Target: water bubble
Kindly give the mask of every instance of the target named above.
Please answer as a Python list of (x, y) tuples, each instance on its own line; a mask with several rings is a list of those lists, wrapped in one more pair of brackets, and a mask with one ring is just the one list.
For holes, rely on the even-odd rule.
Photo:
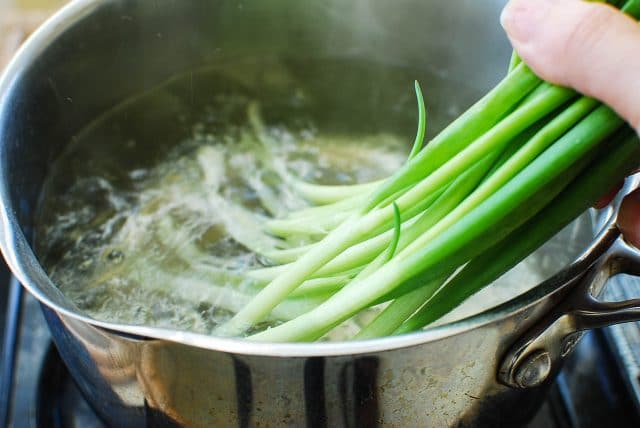
[(119, 264), (124, 260), (125, 256), (123, 252), (119, 250), (115, 249), (110, 251), (107, 255), (107, 257), (108, 261), (115, 264)]
[(141, 168), (140, 169), (136, 169), (132, 170), (129, 174), (129, 177), (134, 181), (143, 179), (147, 177), (149, 172), (147, 169)]

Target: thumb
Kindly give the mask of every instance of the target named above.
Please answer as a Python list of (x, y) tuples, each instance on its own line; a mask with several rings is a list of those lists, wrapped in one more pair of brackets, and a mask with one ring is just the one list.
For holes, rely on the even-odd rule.
[(524, 61), (542, 78), (556, 84), (571, 87), (584, 94), (598, 99), (611, 107), (637, 130), (640, 130), (640, 25), (630, 17), (608, 5), (577, 0), (511, 0), (503, 11), (501, 21), (515, 49)]

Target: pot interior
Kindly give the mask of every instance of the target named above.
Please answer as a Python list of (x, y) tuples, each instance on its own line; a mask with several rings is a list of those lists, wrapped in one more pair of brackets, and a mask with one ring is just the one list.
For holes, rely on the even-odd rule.
[[(268, 3), (224, 1), (170, 2), (169, 7), (157, 8), (135, 1), (81, 2), (68, 8), (25, 47), (5, 79), (0, 114), (0, 133), (6, 210), (16, 216), (16, 224), (28, 239), (37, 243), (35, 256), (26, 248), (18, 256), (25, 275), (41, 279), (27, 284), (43, 292), (52, 304), (102, 317), (89, 309), (114, 296), (93, 278), (75, 276), (67, 281), (66, 297), (49, 290), (36, 272), (41, 262), (50, 274), (70, 250), (95, 245), (101, 238), (90, 233), (91, 226), (115, 207), (105, 187), (120, 186), (123, 199), (136, 185), (136, 175), (186, 148), (175, 146), (188, 140), (223, 138), (230, 127), (243, 128), (249, 103), (258, 103), (265, 124), (275, 130), (288, 129), (301, 139), (304, 133), (358, 140), (364, 136), (386, 134), (409, 147), (415, 131), (416, 111), (412, 88), (414, 79), (421, 83), (428, 109), (428, 137), (438, 132), (504, 75), (510, 51), (497, 19), (503, 1), (399, 1), (392, 4), (382, 1), (326, 2), (317, 6), (282, 0)], [(588, 220), (582, 220), (533, 259), (526, 271), (518, 271), (513, 278), (527, 290), (572, 260), (592, 237)], [(175, 328), (193, 328), (193, 324), (181, 324), (183, 316), (158, 317), (152, 313), (176, 309), (150, 304), (149, 311), (132, 311), (115, 322), (152, 324)], [(96, 263), (118, 262), (122, 254), (101, 250), (85, 267), (82, 254), (65, 262), (76, 274)], [(211, 304), (192, 301), (196, 313), (210, 313)], [(491, 306), (516, 295), (511, 289), (487, 307)], [(364, 169), (364, 179), (377, 178), (375, 168)], [(521, 280), (533, 264), (538, 275)], [(469, 307), (454, 318), (477, 312), (477, 307)], [(56, 230), (73, 212), (82, 214)], [(201, 320), (201, 333), (212, 327)], [(358, 179), (356, 168), (346, 181)], [(124, 301), (137, 301), (132, 295), (123, 295)], [(332, 181), (328, 171), (319, 178)], [(167, 299), (161, 292), (156, 299)]]

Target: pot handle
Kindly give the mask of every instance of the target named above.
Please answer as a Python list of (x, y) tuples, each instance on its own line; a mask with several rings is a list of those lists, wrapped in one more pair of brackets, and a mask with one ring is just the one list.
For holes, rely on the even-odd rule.
[(640, 250), (626, 243), (617, 230), (613, 229), (610, 233), (616, 233), (617, 237), (609, 248), (571, 290), (567, 296), (540, 321), (531, 328), (514, 344), (503, 358), (497, 377), (501, 383), (517, 388), (530, 388), (538, 386), (551, 377), (560, 369), (563, 360), (575, 346), (586, 330), (624, 322), (640, 321), (640, 298), (619, 302), (603, 302), (596, 298), (603, 289), (608, 279), (620, 273), (625, 273), (640, 276)]

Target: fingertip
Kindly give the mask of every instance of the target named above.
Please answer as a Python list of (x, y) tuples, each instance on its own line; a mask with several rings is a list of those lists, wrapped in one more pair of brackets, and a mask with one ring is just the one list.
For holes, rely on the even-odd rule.
[(540, 29), (540, 25), (552, 4), (551, 0), (512, 0), (507, 3), (502, 12), (500, 18), (500, 23), (505, 30), (514, 47), (525, 43), (536, 35), (534, 34)]
[(640, 248), (640, 189), (637, 189), (624, 198), (620, 207), (617, 219), (617, 225), (624, 237), (626, 241), (638, 248)]
[(599, 209), (604, 208), (611, 203), (624, 184), (624, 180), (622, 180), (613, 187), (594, 204), (592, 208)]

